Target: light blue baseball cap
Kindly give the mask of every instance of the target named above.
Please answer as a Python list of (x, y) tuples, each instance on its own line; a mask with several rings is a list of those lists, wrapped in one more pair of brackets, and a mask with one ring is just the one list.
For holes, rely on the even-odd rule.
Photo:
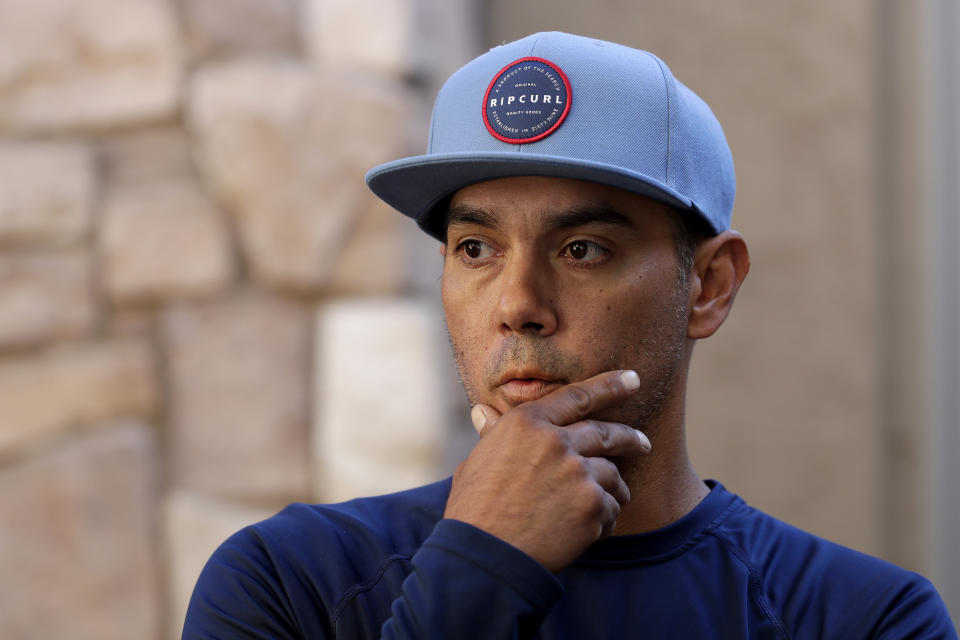
[(731, 153), (719, 123), (705, 102), (674, 77), (665, 63), (651, 53), (612, 43), (559, 32), (539, 33), (492, 49), (455, 72), (439, 91), (434, 107), (426, 154), (397, 160), (372, 168), (365, 177), (369, 188), (380, 198), (415, 221), (429, 234), (443, 241), (445, 234), (444, 216), (446, 199), (460, 188), (479, 182), (508, 176), (549, 176), (578, 179), (609, 185), (652, 198), (678, 210), (699, 216), (715, 234), (729, 228), (735, 192), (735, 176)]

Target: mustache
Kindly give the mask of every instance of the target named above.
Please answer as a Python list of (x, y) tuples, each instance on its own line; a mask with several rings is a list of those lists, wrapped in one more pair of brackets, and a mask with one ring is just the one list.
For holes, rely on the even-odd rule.
[(488, 389), (493, 389), (498, 385), (505, 369), (519, 367), (535, 369), (551, 377), (568, 382), (582, 377), (583, 366), (579, 357), (562, 351), (551, 342), (538, 338), (523, 336), (511, 336), (503, 342), (497, 352), (492, 355), (484, 372), (483, 380)]

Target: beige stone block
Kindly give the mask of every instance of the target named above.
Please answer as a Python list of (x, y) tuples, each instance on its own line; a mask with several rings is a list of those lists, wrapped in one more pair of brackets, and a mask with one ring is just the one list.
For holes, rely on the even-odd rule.
[(330, 278), (347, 235), (369, 201), (362, 177), (368, 167), (395, 156), (402, 143), (402, 118), (407, 95), (397, 87), (377, 81), (331, 73), (317, 77), (305, 64), (291, 60), (243, 60), (209, 66), (197, 74), (190, 88), (189, 121), (199, 144), (199, 161), (223, 204), (236, 216), (241, 244), (255, 278), (272, 286), (311, 291), (321, 290)]
[(0, 254), (0, 348), (31, 346), (45, 341), (85, 335), (93, 330), (97, 311), (92, 288), (91, 261), (87, 252), (71, 250), (57, 253), (12, 253)]
[[(414, 4), (415, 17), (411, 37), (415, 45), (410, 52), (418, 77), (426, 80), (430, 86), (437, 88), (453, 73), (466, 62), (484, 51), (483, 40), (487, 35), (486, 29), (477, 29), (477, 6), (473, 0), (416, 0)], [(553, 10), (560, 9), (554, 4)], [(534, 29), (542, 29), (542, 25)]]
[(146, 343), (124, 339), (61, 346), (38, 353), (7, 358), (0, 363), (0, 452), (6, 452), (26, 446), (67, 430), (124, 417), (150, 417), (158, 406), (158, 392), (152, 355)]
[(170, 4), (161, 0), (33, 0), (29, 2), (0, 2), (0, 131), (41, 132), (104, 127), (139, 122), (168, 116), (176, 110), (181, 72), (179, 46), (175, 20)]
[(197, 579), (210, 556), (223, 541), (244, 527), (271, 516), (274, 510), (258, 509), (189, 492), (175, 491), (166, 498), (164, 509), (164, 524), (169, 582), (169, 615), (168, 636), (173, 640), (181, 638), (182, 628), (191, 595)]
[(438, 309), (416, 300), (368, 299), (330, 303), (320, 310), (316, 337), (316, 403), (313, 442), (318, 494), (329, 501), (400, 490), (437, 479), (446, 435), (447, 386), (441, 376), (442, 322)]
[[(376, 78), (346, 70), (333, 69), (314, 73), (310, 107), (305, 130), (308, 147), (302, 151), (313, 176), (326, 178), (327, 186), (343, 189), (353, 187), (365, 195), (369, 193), (363, 181), (364, 174), (375, 165), (395, 159), (405, 153), (407, 123), (415, 109), (415, 102), (402, 82)], [(417, 139), (416, 143), (418, 151), (424, 142)]]
[(411, 280), (410, 235), (420, 232), (404, 217), (371, 194), (368, 198), (369, 206), (362, 210), (340, 255), (328, 287), (330, 293), (336, 295), (387, 295), (399, 293), (409, 285)]
[(10, 244), (62, 244), (76, 242), (86, 234), (91, 224), (92, 201), (95, 195), (96, 181), (93, 156), (86, 147), (80, 144), (53, 142), (7, 142), (0, 145), (0, 246)]
[(195, 60), (244, 52), (278, 52), (293, 53), (299, 49), (299, 0), (178, 0), (185, 28), (185, 43), (191, 59)]
[(303, 499), (309, 496), (308, 433), (309, 320), (305, 311), (298, 304), (273, 296), (249, 292), (228, 299), (195, 305), (173, 306), (163, 317), (163, 333), (169, 357), (171, 480), (176, 486), (222, 496), (269, 501)]
[(159, 577), (155, 548), (154, 512), (157, 503), (156, 448), (151, 430), (143, 424), (128, 423), (62, 442), (27, 459), (0, 466), (0, 575), (0, 637), (23, 640), (55, 638), (102, 640), (156, 637), (160, 618), (158, 590)]
[(179, 126), (168, 125), (120, 132), (103, 137), (98, 148), (104, 182), (111, 185), (127, 183), (190, 177), (194, 170), (189, 141), (185, 131)]
[(207, 295), (223, 287), (233, 277), (233, 262), (226, 228), (213, 204), (191, 180), (175, 180), (118, 187), (107, 194), (99, 240), (104, 288), (115, 303), (136, 302), (190, 296)]
[(155, 310), (150, 307), (125, 307), (111, 310), (106, 319), (106, 334), (112, 337), (142, 338), (147, 339), (152, 336), (157, 323)]
[(401, 75), (410, 71), (414, 46), (412, 38), (415, 15), (413, 0), (307, 0), (305, 6), (306, 15), (304, 23), (308, 47), (318, 66), (332, 68), (364, 68), (388, 74)]

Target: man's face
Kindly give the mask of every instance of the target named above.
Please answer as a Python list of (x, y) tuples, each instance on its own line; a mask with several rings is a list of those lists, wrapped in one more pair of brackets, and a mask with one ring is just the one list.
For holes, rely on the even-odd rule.
[(540, 177), (518, 177), (493, 180), (463, 188), (454, 195), (450, 206), (442, 283), (442, 295), (448, 329), (459, 371), (471, 404), (486, 403), (501, 411), (542, 396), (563, 385), (612, 369), (635, 369), (644, 384), (632, 401), (601, 416), (641, 427), (658, 416), (666, 399), (683, 390), (676, 383), (685, 371), (687, 316), (687, 286), (679, 276), (671, 212), (660, 203), (619, 189), (575, 180)]

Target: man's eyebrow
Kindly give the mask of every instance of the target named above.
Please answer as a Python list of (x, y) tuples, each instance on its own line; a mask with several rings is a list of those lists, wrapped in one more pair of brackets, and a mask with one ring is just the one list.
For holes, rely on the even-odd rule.
[[(633, 224), (629, 218), (615, 209), (605, 204), (596, 204), (576, 207), (548, 214), (545, 226), (548, 231), (554, 231), (573, 228), (590, 224), (597, 224), (625, 228), (633, 228)], [(487, 209), (462, 204), (450, 208), (446, 215), (446, 225), (475, 225), (498, 230), (501, 226), (499, 218)]]
[(608, 205), (598, 204), (573, 208), (550, 215), (545, 226), (552, 231), (573, 228), (590, 224), (598, 224), (626, 228), (633, 228), (634, 226), (630, 218)]
[(446, 214), (446, 224), (448, 227), (452, 225), (475, 225), (488, 228), (497, 229), (501, 227), (497, 216), (485, 209), (468, 205), (458, 205), (449, 208)]

